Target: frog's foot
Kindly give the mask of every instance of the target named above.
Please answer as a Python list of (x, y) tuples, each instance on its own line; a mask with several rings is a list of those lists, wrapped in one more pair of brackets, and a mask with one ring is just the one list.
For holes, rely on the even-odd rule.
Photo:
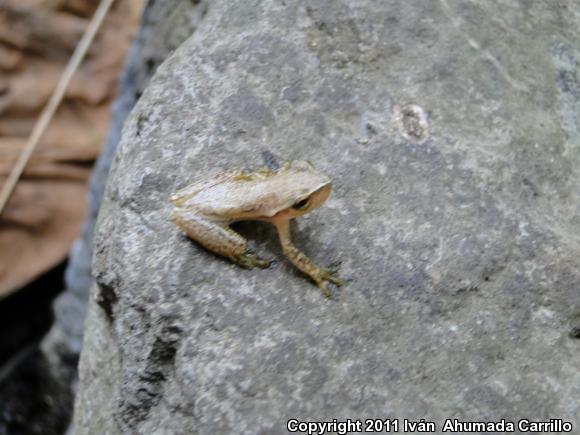
[(324, 269), (320, 269), (313, 277), (317, 285), (321, 290), (325, 296), (325, 297), (330, 298), (332, 294), (330, 289), (328, 287), (328, 282), (332, 283), (338, 287), (342, 286), (343, 282), (341, 279), (336, 276), (329, 270)]
[(255, 267), (266, 268), (270, 267), (272, 261), (259, 257), (257, 254), (250, 250), (246, 250), (244, 253), (233, 257), (233, 260), (239, 265), (244, 268), (251, 269)]

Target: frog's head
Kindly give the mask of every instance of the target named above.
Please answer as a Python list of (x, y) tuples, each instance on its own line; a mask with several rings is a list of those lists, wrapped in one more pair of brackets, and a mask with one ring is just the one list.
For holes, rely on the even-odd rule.
[(331, 184), (327, 183), (305, 196), (298, 196), (287, 211), (290, 218), (298, 217), (311, 211), (321, 206), (329, 196), (331, 192)]
[(292, 175), (293, 187), (289, 192), (288, 204), (286, 208), (280, 212), (289, 218), (294, 218), (307, 213), (317, 208), (323, 204), (329, 196), (332, 190), (331, 181), (328, 177), (316, 170), (309, 162), (303, 161), (293, 161), (288, 164), (282, 169)]

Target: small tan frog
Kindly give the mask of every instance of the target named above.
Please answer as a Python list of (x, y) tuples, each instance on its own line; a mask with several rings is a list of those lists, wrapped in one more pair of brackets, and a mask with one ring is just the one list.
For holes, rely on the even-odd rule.
[(300, 270), (311, 277), (321, 289), (326, 296), (330, 297), (330, 291), (327, 286), (328, 281), (340, 286), (343, 282), (328, 271), (317, 266), (292, 244), (290, 233), (290, 219), (300, 216), (317, 208), (327, 199), (331, 191), (331, 182), (328, 177), (316, 171), (310, 163), (303, 161), (292, 161), (275, 171), (265, 168), (249, 173), (239, 170), (228, 171), (188, 186), (172, 195), (171, 200), (175, 206), (170, 219), (191, 238), (209, 250), (226, 257), (243, 267), (251, 269), (256, 266), (266, 268), (270, 265), (270, 261), (261, 258), (248, 248), (246, 240), (228, 226), (236, 221), (253, 220), (270, 222), (276, 226), (284, 253)]

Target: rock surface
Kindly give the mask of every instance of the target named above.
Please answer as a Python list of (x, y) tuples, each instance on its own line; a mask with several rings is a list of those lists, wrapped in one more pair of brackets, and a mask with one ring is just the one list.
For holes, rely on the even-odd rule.
[[(287, 419), (424, 418), (441, 425), (446, 418), (473, 420), (564, 418), (580, 428), (580, 341), (578, 337), (580, 310), (580, 152), (579, 6), (571, 0), (552, 4), (399, 0), (354, 2), (322, 0), (217, 1), (212, 2), (198, 30), (159, 69), (125, 125), (102, 206), (95, 240), (94, 285), (88, 312), (75, 417), (76, 433), (244, 433), (265, 434), (286, 433)], [(243, 270), (197, 247), (168, 222), (170, 193), (201, 176), (229, 167), (260, 167), (264, 153), (279, 160), (308, 159), (334, 180), (334, 194), (322, 208), (295, 223), (294, 242), (318, 264), (340, 263), (339, 273), (348, 283), (329, 300), (283, 259), (272, 227), (251, 223), (238, 226), (261, 253), (281, 259), (276, 270)]]

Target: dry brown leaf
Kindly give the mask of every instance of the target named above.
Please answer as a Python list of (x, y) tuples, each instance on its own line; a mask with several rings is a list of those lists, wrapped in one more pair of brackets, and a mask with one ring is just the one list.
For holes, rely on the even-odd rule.
[[(137, 27), (138, 19), (144, 0), (123, 0), (115, 3), (85, 61), (75, 75), (62, 104), (34, 152), (14, 193), (0, 218), (0, 298), (19, 288), (60, 262), (65, 258), (80, 228), (86, 209), (87, 181), (90, 175), (91, 165), (98, 155), (106, 135), (111, 103), (115, 93), (117, 79), (122, 67), (125, 52)], [(4, 183), (39, 116), (98, 2), (88, 0), (4, 0), (0, 5), (0, 184)]]
[(58, 55), (66, 57), (74, 49), (86, 27), (88, 23), (87, 19), (70, 14), (59, 13), (48, 8), (36, 5), (32, 2), (24, 0), (4, 0), (1, 5), (0, 12), (0, 42), (28, 52), (34, 52), (44, 56), (54, 57)]
[(0, 257), (0, 295), (19, 288), (42, 273), (57, 264), (65, 258), (80, 228), (85, 212), (84, 201), (86, 193), (86, 181), (54, 180), (44, 178), (40, 181), (21, 181), (17, 187), (8, 207), (0, 219)]

